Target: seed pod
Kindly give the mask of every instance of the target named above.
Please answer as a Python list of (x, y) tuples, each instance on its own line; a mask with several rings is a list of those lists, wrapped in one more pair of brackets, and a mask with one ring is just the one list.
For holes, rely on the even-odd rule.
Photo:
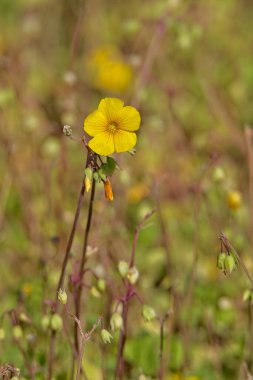
[(217, 265), (218, 269), (223, 270), (224, 272), (225, 268), (225, 260), (227, 256), (227, 254), (223, 252), (219, 253), (219, 254), (217, 258)]
[(61, 289), (60, 289), (58, 293), (58, 299), (64, 306), (67, 302), (67, 293)]

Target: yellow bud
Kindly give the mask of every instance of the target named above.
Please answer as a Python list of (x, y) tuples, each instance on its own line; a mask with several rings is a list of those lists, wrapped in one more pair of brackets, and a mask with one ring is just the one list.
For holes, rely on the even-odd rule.
[(91, 295), (95, 298), (100, 298), (101, 296), (101, 294), (98, 289), (94, 286), (91, 288)]
[(58, 299), (64, 306), (67, 302), (67, 293), (61, 289), (60, 289), (58, 293)]
[(107, 200), (112, 201), (113, 201), (114, 197), (113, 196), (113, 192), (111, 184), (108, 178), (107, 178), (105, 182), (104, 181), (104, 186), (105, 196)]
[(120, 261), (118, 264), (118, 270), (122, 278), (125, 278), (128, 272), (129, 268), (129, 264), (125, 261)]
[(229, 207), (234, 210), (240, 207), (242, 200), (241, 193), (238, 191), (230, 191), (227, 196), (227, 202)]
[(61, 316), (57, 314), (53, 314), (51, 320), (51, 326), (52, 330), (59, 331), (61, 330), (63, 326), (63, 322)]
[(91, 187), (91, 182), (90, 177), (89, 179), (86, 175), (84, 180), (85, 186), (85, 191), (88, 192), (90, 191)]

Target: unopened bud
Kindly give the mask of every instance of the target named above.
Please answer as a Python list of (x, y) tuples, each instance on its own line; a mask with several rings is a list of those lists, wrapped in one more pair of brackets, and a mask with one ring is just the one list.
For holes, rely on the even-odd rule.
[(148, 322), (152, 321), (156, 316), (156, 314), (155, 310), (151, 307), (147, 305), (143, 305), (142, 310), (142, 315), (145, 321)]
[(103, 341), (105, 344), (110, 343), (112, 342), (110, 341), (114, 338), (113, 337), (106, 329), (102, 329), (101, 333), (101, 337)]
[(213, 171), (213, 180), (216, 182), (221, 182), (223, 181), (225, 177), (225, 173), (223, 168), (219, 166), (217, 166)]
[(225, 268), (225, 260), (227, 256), (227, 254), (223, 252), (219, 253), (219, 254), (217, 258), (217, 265), (218, 269), (223, 270), (224, 272)]
[(125, 278), (128, 272), (129, 268), (129, 264), (125, 261), (120, 261), (118, 264), (118, 270), (122, 278)]
[(102, 292), (104, 292), (106, 289), (106, 283), (104, 279), (100, 278), (97, 282), (97, 288)]
[(235, 268), (236, 268), (236, 262), (233, 256), (231, 255), (227, 255), (226, 259), (225, 260), (225, 269), (230, 273), (232, 273)]
[(60, 289), (58, 293), (58, 300), (64, 305), (68, 304), (67, 303), (67, 297), (68, 299), (67, 294), (67, 293), (61, 289)]
[(128, 270), (127, 274), (127, 278), (128, 280), (131, 284), (135, 284), (138, 280), (139, 276), (139, 273), (136, 267), (132, 267)]
[(63, 130), (63, 134), (68, 137), (72, 136), (72, 128), (68, 125), (64, 125)]
[(107, 178), (105, 182), (104, 181), (104, 186), (105, 196), (107, 200), (112, 201), (113, 201), (114, 198), (113, 193), (112, 187), (109, 179)]
[(13, 335), (16, 340), (20, 340), (23, 336), (23, 332), (22, 328), (18, 325), (17, 325), (13, 327)]
[(84, 181), (85, 187), (85, 191), (88, 192), (90, 191), (91, 187), (91, 181), (86, 175)]
[(227, 202), (229, 207), (234, 210), (239, 208), (242, 202), (242, 197), (240, 192), (238, 191), (230, 191), (227, 196)]
[(113, 331), (122, 329), (123, 325), (123, 319), (121, 315), (122, 314), (117, 313), (113, 313), (111, 317), (110, 322), (111, 328)]
[(60, 331), (61, 330), (63, 326), (63, 322), (61, 316), (57, 314), (53, 314), (51, 318), (51, 326), (52, 330), (56, 331)]

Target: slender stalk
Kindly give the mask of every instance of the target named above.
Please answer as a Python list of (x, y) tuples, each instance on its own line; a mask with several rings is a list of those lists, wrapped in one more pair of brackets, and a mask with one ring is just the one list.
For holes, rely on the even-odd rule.
[(123, 356), (124, 348), (127, 336), (127, 327), (128, 307), (128, 300), (125, 300), (123, 303), (122, 318), (123, 316), (123, 327), (120, 332), (120, 335), (118, 347), (117, 361), (116, 366), (115, 375), (114, 380), (119, 380), (123, 378), (124, 370), (124, 361)]
[[(93, 212), (93, 205), (95, 194), (95, 182), (93, 178), (92, 185), (91, 194), (89, 204), (88, 214), (85, 232), (84, 239), (81, 262), (79, 269), (79, 282), (76, 290), (75, 301), (75, 315), (78, 320), (80, 320), (81, 299), (82, 291), (82, 281), (84, 269), (86, 258), (86, 254), (89, 235)], [(75, 323), (74, 328), (75, 348), (78, 355), (79, 356), (80, 351), (79, 338), (78, 327)]]
[[(84, 180), (83, 180), (78, 200), (77, 205), (76, 211), (72, 227), (69, 237), (62, 266), (60, 275), (56, 291), (55, 298), (55, 312), (57, 312), (59, 307), (58, 297), (58, 293), (63, 284), (66, 271), (67, 265), (69, 259), (74, 237), (76, 232), (76, 229), (84, 197), (85, 189)], [(50, 340), (49, 352), (48, 357), (48, 375), (47, 379), (50, 380), (52, 379), (53, 371), (54, 354), (55, 348), (55, 342), (56, 332), (52, 329)]]
[(160, 320), (160, 338), (159, 357), (159, 369), (158, 378), (159, 380), (163, 380), (164, 378), (164, 370), (165, 366), (164, 359), (164, 325), (167, 319), (171, 313), (171, 311), (167, 311), (163, 318), (161, 319)]

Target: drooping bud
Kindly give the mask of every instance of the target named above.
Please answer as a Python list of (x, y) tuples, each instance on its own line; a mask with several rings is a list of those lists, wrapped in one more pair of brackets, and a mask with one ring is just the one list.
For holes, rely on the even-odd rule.
[(231, 255), (227, 255), (225, 261), (225, 269), (230, 273), (234, 272), (233, 271), (236, 267), (236, 262), (233, 256)]
[(113, 193), (112, 187), (109, 179), (107, 178), (105, 182), (104, 181), (104, 186), (105, 196), (107, 200), (112, 201), (113, 201), (114, 198)]
[(67, 303), (67, 297), (68, 299), (67, 294), (67, 293), (61, 289), (60, 289), (58, 293), (58, 300), (64, 305), (68, 304)]
[(120, 261), (118, 264), (118, 270), (122, 278), (125, 278), (128, 272), (129, 268), (129, 264), (125, 261)]
[(128, 271), (126, 276), (128, 280), (132, 285), (136, 283), (137, 282), (139, 277), (139, 273), (136, 267), (131, 267)]
[(51, 318), (51, 326), (52, 330), (56, 331), (60, 331), (61, 330), (63, 326), (63, 322), (61, 316), (57, 314), (53, 314)]
[(152, 321), (156, 316), (156, 314), (155, 310), (151, 307), (147, 305), (143, 305), (142, 310), (142, 315), (145, 321), (148, 322)]
[(103, 341), (105, 344), (110, 343), (112, 342), (110, 341), (114, 338), (113, 337), (106, 329), (102, 329), (101, 333), (101, 337)]
[(111, 328), (113, 331), (122, 329), (123, 325), (123, 319), (121, 315), (122, 314), (120, 314), (116, 312), (112, 314), (110, 321)]
[(223, 272), (225, 269), (225, 260), (227, 256), (228, 255), (224, 252), (223, 252), (219, 253), (219, 254), (217, 258), (217, 265), (218, 269), (222, 270)]

